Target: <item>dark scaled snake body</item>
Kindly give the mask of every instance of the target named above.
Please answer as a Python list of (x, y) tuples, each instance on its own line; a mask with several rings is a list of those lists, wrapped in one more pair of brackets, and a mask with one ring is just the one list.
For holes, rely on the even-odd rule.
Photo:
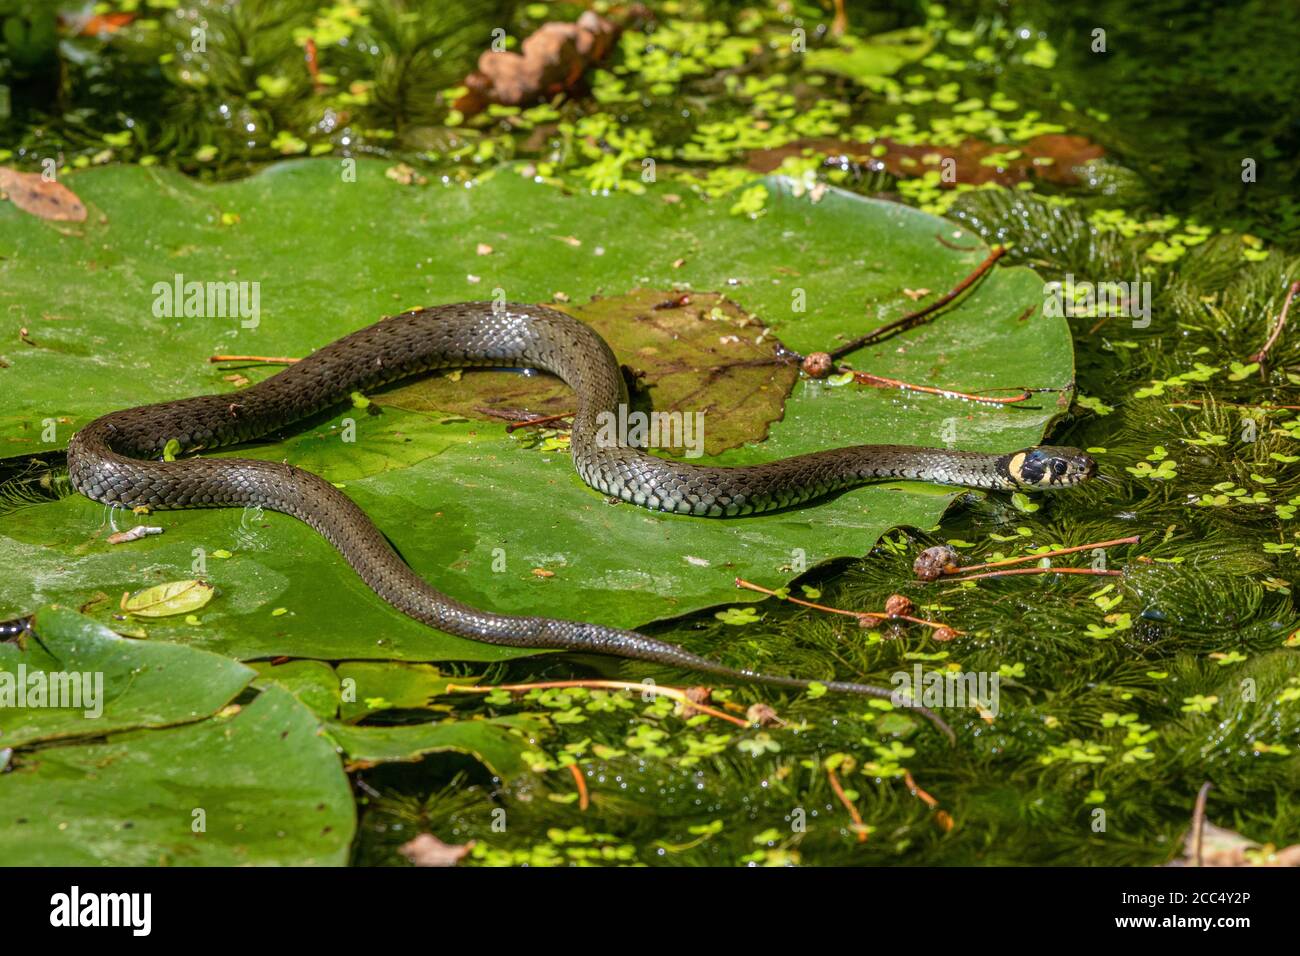
[[(209, 395), (121, 410), (96, 419), (75, 434), (67, 450), (72, 488), (99, 503), (156, 509), (257, 506), (297, 517), (328, 539), (376, 594), (409, 617), (451, 634), (499, 645), (605, 653), (742, 680), (806, 689), (808, 680), (736, 670), (646, 635), (591, 623), (493, 613), (466, 605), (437, 591), (408, 567), (365, 513), (338, 489), (315, 474), (285, 464), (258, 460), (199, 458), (158, 461), (172, 439), (187, 453), (248, 441), (335, 406), (351, 395), (434, 369), (478, 366), (540, 369), (558, 376), (574, 390), (577, 406), (571, 433), (572, 458), (582, 480), (608, 495), (649, 508), (699, 516), (731, 516), (781, 508), (877, 479), (909, 479), (990, 489), (1042, 488), (1074, 484), (1092, 475), (1093, 461), (1075, 449), (1042, 447), (1001, 455), (902, 446), (866, 445), (813, 453), (749, 467), (715, 468), (659, 458), (635, 447), (598, 440), (601, 418), (628, 401), (623, 375), (610, 348), (593, 329), (564, 313), (538, 306), (465, 302), (395, 315), (337, 340), (264, 381), (233, 394)], [(826, 689), (890, 699), (889, 688), (825, 680)], [(951, 737), (951, 729), (932, 712), (917, 708)]]

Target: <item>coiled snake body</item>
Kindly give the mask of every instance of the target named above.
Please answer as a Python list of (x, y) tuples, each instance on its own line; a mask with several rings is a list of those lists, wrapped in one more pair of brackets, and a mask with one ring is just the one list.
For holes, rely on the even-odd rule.
[[(116, 411), (95, 420), (74, 435), (67, 450), (71, 487), (97, 502), (155, 509), (257, 506), (298, 517), (330, 541), (372, 590), (396, 609), (435, 628), (467, 638), (509, 646), (595, 652), (660, 663), (735, 679), (806, 688), (808, 680), (735, 670), (646, 635), (591, 623), (492, 613), (463, 604), (434, 589), (407, 566), (364, 512), (336, 487), (316, 475), (286, 464), (255, 460), (198, 458), (157, 461), (172, 438), (187, 452), (247, 441), (332, 407), (350, 395), (434, 369), (477, 366), (534, 368), (556, 374), (575, 391), (577, 406), (571, 434), (572, 459), (583, 481), (605, 493), (648, 508), (702, 516), (731, 516), (785, 507), (872, 480), (904, 478), (983, 488), (1029, 488), (1073, 484), (1092, 474), (1092, 461), (1075, 449), (1038, 448), (1002, 455), (884, 445), (843, 448), (741, 468), (704, 467), (655, 457), (637, 448), (597, 440), (602, 417), (628, 400), (621, 370), (610, 348), (593, 329), (565, 314), (539, 306), (466, 303), (414, 311), (391, 317), (337, 340), (263, 382), (233, 394), (209, 395)], [(890, 698), (891, 690), (866, 684), (825, 681), (828, 690)], [(933, 714), (918, 708), (951, 735), (946, 725)]]

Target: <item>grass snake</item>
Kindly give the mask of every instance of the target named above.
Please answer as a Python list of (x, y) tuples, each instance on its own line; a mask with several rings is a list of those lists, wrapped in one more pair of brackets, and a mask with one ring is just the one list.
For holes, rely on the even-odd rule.
[[(266, 380), (231, 394), (209, 395), (120, 410), (94, 420), (74, 435), (67, 450), (71, 487), (95, 501), (132, 508), (259, 507), (295, 516), (326, 537), (379, 597), (412, 618), (451, 634), (499, 645), (603, 653), (731, 678), (804, 689), (810, 681), (733, 669), (650, 636), (593, 623), (493, 613), (466, 605), (434, 589), (407, 565), (363, 511), (328, 480), (282, 462), (219, 458), (159, 459), (173, 438), (186, 453), (249, 441), (340, 404), (351, 395), (435, 369), (473, 367), (529, 368), (550, 372), (566, 382), (577, 398), (571, 434), (572, 460), (583, 481), (607, 495), (648, 508), (699, 516), (734, 516), (786, 507), (873, 480), (908, 479), (987, 489), (1036, 489), (1075, 484), (1093, 475), (1093, 460), (1076, 449), (1043, 446), (1000, 455), (894, 445), (867, 445), (830, 450), (747, 467), (709, 467), (656, 457), (638, 448), (597, 439), (603, 419), (628, 400), (623, 373), (609, 345), (587, 325), (563, 313), (540, 306), (478, 302), (433, 307), (392, 316), (331, 343)], [(890, 699), (890, 689), (866, 684), (824, 680), (826, 689)], [(917, 707), (952, 739), (951, 730), (933, 712)]]

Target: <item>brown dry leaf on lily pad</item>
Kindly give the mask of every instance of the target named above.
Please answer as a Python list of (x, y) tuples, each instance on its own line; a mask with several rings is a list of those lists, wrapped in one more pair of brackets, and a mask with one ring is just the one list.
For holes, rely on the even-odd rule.
[[(708, 424), (703, 436), (703, 452), (710, 456), (766, 437), (769, 426), (783, 417), (785, 403), (798, 376), (798, 365), (778, 361), (778, 342), (760, 322), (718, 293), (692, 293), (688, 305), (679, 305), (679, 293), (637, 289), (623, 296), (598, 297), (586, 303), (568, 305), (563, 310), (592, 326), (608, 342), (619, 360), (635, 372), (640, 388), (631, 396), (632, 409), (644, 412), (702, 412)], [(439, 412), (500, 423), (502, 419), (552, 416), (574, 411), (573, 392), (556, 378), (507, 372), (467, 370), (456, 382), (446, 376), (431, 377), (373, 398), (377, 404), (417, 412)], [(691, 437), (682, 431), (683, 443), (675, 446), (661, 435), (659, 445), (670, 454), (686, 453)]]
[(779, 168), (787, 157), (800, 155), (804, 149), (854, 158), (903, 178), (918, 177), (933, 169), (942, 171), (944, 160), (952, 161), (952, 177), (940, 180), (941, 188), (951, 188), (959, 183), (978, 185), (993, 182), (1010, 187), (1033, 176), (1055, 185), (1070, 186), (1080, 183), (1079, 168), (1104, 156), (1104, 150), (1082, 135), (1044, 134), (1019, 144), (997, 145), (973, 138), (954, 146), (926, 144), (903, 144), (887, 138), (858, 143), (828, 138), (804, 139), (771, 149), (751, 151), (747, 160), (747, 167), (758, 172), (770, 172)]
[(71, 189), (56, 180), (48, 180), (38, 173), (24, 173), (9, 167), (0, 166), (0, 189), (15, 206), (28, 213), (50, 221), (82, 222), (86, 219), (87, 211), (83, 203)]
[(399, 847), (398, 851), (417, 867), (454, 867), (473, 847), (474, 841), (461, 845), (453, 845), (445, 843), (430, 833), (422, 833)]

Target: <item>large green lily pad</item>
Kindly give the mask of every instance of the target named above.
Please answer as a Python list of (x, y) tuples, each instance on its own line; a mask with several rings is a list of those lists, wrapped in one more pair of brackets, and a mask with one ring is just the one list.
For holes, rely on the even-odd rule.
[[(133, 728), (160, 727), (207, 718), (229, 702), (255, 677), (252, 669), (221, 656), (183, 646), (126, 639), (70, 609), (46, 608), (37, 613), (34, 623), (35, 639), (28, 638), (23, 649), (14, 643), (0, 644), (0, 748), (65, 738), (100, 736)], [(5, 699), (6, 684), (24, 695), (21, 701)]]
[(407, 762), (417, 760), (429, 753), (458, 752), (473, 756), (496, 774), (508, 776), (528, 768), (523, 755), (530, 745), (529, 732), (537, 732), (541, 727), (528, 725), (520, 717), (478, 720), (449, 720), (444, 722), (385, 726), (357, 726), (335, 723), (329, 724), (329, 734), (351, 759), (364, 763)]
[(253, 685), (261, 691), (275, 684), (288, 691), (318, 716), (325, 719), (332, 719), (337, 716), (341, 699), (339, 679), (332, 666), (319, 660), (290, 660), (277, 662), (265, 661), (255, 662), (251, 665), (258, 675)]
[[(402, 308), (477, 298), (550, 301), (558, 291), (574, 303), (636, 289), (722, 291), (800, 352), (832, 346), (916, 307), (903, 290), (950, 289), (986, 256), (987, 248), (955, 226), (914, 210), (831, 190), (815, 202), (774, 181), (766, 212), (755, 221), (728, 214), (728, 203), (664, 202), (661, 190), (639, 197), (570, 195), (504, 170), (474, 186), (402, 187), (384, 177), (382, 164), (361, 163), (357, 182), (342, 182), (337, 162), (322, 160), (282, 164), (244, 181), (208, 187), (160, 170), (116, 166), (67, 177), (91, 211), (87, 222), (71, 229), (0, 208), (0, 314), (28, 331), (25, 343), (3, 346), (6, 410), (0, 418), (0, 452), (53, 450), (96, 414), (135, 404), (236, 387), (206, 360), (210, 354), (298, 355)], [(823, 560), (864, 553), (892, 525), (932, 526), (953, 494), (915, 483), (868, 487), (799, 511), (725, 521), (656, 514), (606, 501), (579, 481), (566, 455), (505, 435), (504, 426), (459, 415), (373, 407), (342, 409), (283, 443), (257, 447), (250, 453), (303, 464), (344, 485), (419, 572), (459, 599), (505, 612), (567, 614), (626, 627), (756, 595), (732, 589), (736, 575), (774, 585)], [(78, 607), (92, 598), (195, 575), (196, 548), (207, 556), (203, 576), (219, 589), (196, 625), (174, 617), (148, 622), (148, 634), (240, 657), (499, 659), (515, 653), (437, 634), (384, 607), (319, 537), (290, 518), (226, 511), (158, 513), (147, 518), (167, 533), (118, 547), (103, 542), (104, 508), (75, 497), (9, 515), (0, 535), (0, 612), (56, 601)], [(1041, 315), (1042, 283), (1028, 269), (997, 269), (955, 308), (930, 325), (851, 356), (857, 367), (916, 383), (973, 390), (1016, 387), (1068, 389), (1074, 373), (1065, 321)], [(1015, 407), (977, 406), (922, 394), (798, 382), (767, 438), (705, 461), (742, 464), (861, 442), (902, 442), (1004, 451), (1035, 443), (1058, 407), (1059, 391)], [(201, 281), (259, 281), (261, 322), (245, 329), (238, 318), (157, 318), (152, 289), (179, 274)]]
[(472, 686), (480, 679), (472, 676), (459, 676), (443, 673), (433, 665), (390, 662), (358, 661), (339, 664), (336, 674), (346, 692), (339, 710), (340, 719), (347, 723), (356, 723), (373, 714), (387, 711), (435, 709), (449, 712), (452, 706), (446, 702), (434, 703), (435, 699), (445, 697), (449, 684)]
[(348, 779), (318, 719), (286, 690), (273, 686), (233, 717), (162, 730), (137, 731), (114, 736), (102, 744), (51, 747), (18, 755), (11, 771), (0, 778), (0, 859), (11, 865), (340, 865), (346, 862), (356, 819)]

